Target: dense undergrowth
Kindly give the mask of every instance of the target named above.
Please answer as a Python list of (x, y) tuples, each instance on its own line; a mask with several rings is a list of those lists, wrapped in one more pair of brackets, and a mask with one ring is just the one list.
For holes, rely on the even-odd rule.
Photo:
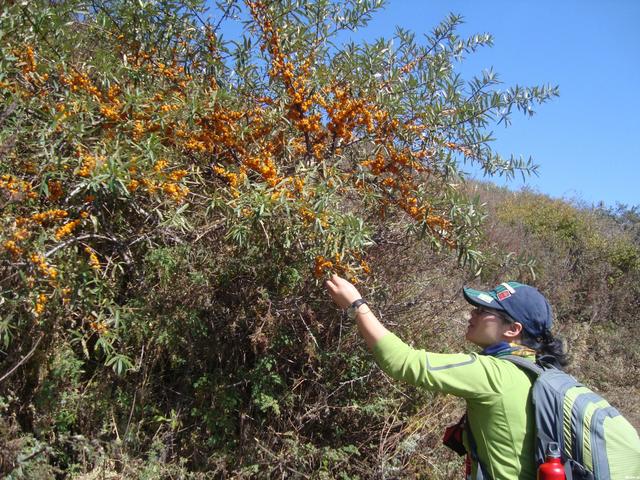
[[(465, 309), (458, 292), (465, 282), (487, 286), (508, 278), (534, 283), (548, 295), (556, 310), (559, 331), (570, 340), (576, 373), (604, 392), (638, 425), (639, 346), (631, 331), (638, 306), (640, 261), (637, 210), (606, 211), (581, 207), (528, 192), (516, 193), (466, 181), (456, 168), (463, 159), (494, 175), (533, 170), (533, 164), (493, 153), (487, 128), (558, 94), (552, 87), (502, 89), (492, 72), (464, 82), (454, 74), (453, 64), (492, 40), (487, 34), (461, 39), (455, 34), (460, 18), (451, 15), (419, 44), (409, 32), (399, 30), (395, 42), (334, 45), (335, 34), (363, 26), (381, 2), (218, 2), (208, 18), (198, 1), (148, 1), (7, 2), (0, 7), (0, 209), (0, 474), (13, 478), (376, 478), (419, 477), (441, 479), (458, 477), (462, 462), (439, 445), (441, 426), (461, 412), (458, 401), (390, 382), (372, 362), (353, 326), (322, 292), (322, 277), (332, 270), (359, 282), (382, 319), (402, 336), (425, 349), (461, 350)], [(234, 39), (232, 24), (245, 28)]]

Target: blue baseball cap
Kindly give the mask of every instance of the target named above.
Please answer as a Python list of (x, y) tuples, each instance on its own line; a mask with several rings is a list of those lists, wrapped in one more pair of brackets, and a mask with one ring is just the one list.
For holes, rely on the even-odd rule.
[(470, 288), (463, 288), (464, 298), (472, 305), (494, 310), (505, 313), (514, 320), (522, 324), (524, 329), (536, 339), (549, 337), (553, 319), (551, 307), (545, 297), (534, 287), (516, 282), (505, 282), (489, 291), (481, 291)]

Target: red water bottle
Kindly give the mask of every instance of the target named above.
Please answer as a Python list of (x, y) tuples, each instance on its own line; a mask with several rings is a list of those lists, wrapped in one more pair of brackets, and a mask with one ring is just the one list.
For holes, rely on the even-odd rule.
[(550, 442), (547, 449), (545, 462), (538, 467), (537, 476), (537, 480), (566, 480), (566, 478), (563, 465), (561, 461), (561, 455), (559, 445), (554, 442)]

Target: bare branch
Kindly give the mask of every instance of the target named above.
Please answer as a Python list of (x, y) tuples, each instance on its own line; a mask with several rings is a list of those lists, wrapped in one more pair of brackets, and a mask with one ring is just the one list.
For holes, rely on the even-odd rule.
[(44, 333), (41, 333), (40, 337), (36, 341), (32, 348), (19, 362), (0, 378), (0, 384), (11, 375), (23, 364), (33, 355), (39, 344), (44, 336)]

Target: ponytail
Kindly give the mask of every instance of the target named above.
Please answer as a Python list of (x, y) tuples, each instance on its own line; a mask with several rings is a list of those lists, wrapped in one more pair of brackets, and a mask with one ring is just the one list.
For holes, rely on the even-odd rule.
[[(542, 337), (535, 337), (529, 333), (523, 328), (521, 332), (521, 337), (520, 344), (536, 351), (536, 361), (553, 365), (555, 367), (561, 369), (569, 364), (568, 353), (565, 347), (564, 340), (560, 337), (553, 336), (551, 332), (547, 330)], [(502, 311), (494, 311), (495, 314), (502, 318), (505, 323), (512, 324), (517, 321)]]
[(569, 363), (567, 350), (565, 349), (564, 340), (560, 337), (554, 337), (550, 332), (546, 332), (544, 336), (536, 338), (523, 329), (522, 334), (521, 344), (536, 351), (536, 360), (545, 363), (549, 363), (556, 367), (561, 369)]

